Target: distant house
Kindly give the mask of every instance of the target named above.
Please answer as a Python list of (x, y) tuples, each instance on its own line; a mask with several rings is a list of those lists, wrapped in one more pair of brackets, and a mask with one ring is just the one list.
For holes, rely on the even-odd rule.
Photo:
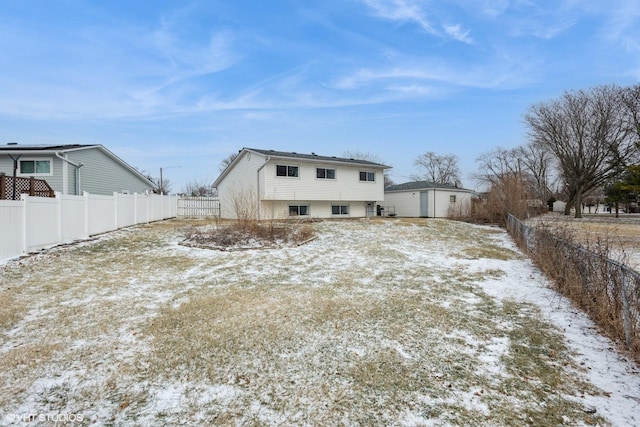
[(557, 200), (553, 202), (553, 212), (559, 212), (564, 213), (565, 208), (566, 206), (566, 202), (559, 200)]
[(260, 219), (287, 217), (339, 218), (376, 216), (376, 206), (384, 199), (384, 171), (389, 166), (364, 160), (290, 152), (247, 148), (243, 148), (212, 185), (217, 189), (220, 200), (221, 218), (234, 218), (250, 216)]
[(100, 195), (111, 195), (115, 192), (142, 193), (153, 190), (157, 187), (141, 173), (101, 145), (20, 145), (11, 143), (0, 147), (0, 172), (11, 177), (14, 173), (19, 177), (33, 177), (46, 180), (55, 191), (68, 195), (79, 195), (85, 192)]
[(472, 190), (464, 189), (451, 184), (441, 184), (425, 181), (414, 181), (390, 186), (385, 188), (384, 206), (395, 210), (395, 214), (400, 217), (436, 217), (463, 216), (468, 214), (471, 204), (471, 200), (474, 193)]

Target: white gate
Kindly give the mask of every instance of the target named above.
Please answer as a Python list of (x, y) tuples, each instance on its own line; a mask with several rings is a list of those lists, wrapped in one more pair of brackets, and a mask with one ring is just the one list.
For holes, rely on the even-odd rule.
[(216, 197), (180, 197), (178, 200), (177, 215), (180, 218), (195, 218), (218, 217), (220, 216), (220, 200)]

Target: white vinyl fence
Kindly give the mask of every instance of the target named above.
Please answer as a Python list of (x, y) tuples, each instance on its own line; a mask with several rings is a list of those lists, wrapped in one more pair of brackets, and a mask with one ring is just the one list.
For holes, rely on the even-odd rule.
[(141, 223), (146, 223), (176, 217), (177, 213), (177, 196), (114, 193), (112, 196), (94, 195), (86, 193), (82, 196), (73, 196), (56, 194), (55, 198), (23, 196), (21, 200), (0, 200), (0, 261), (44, 248), (87, 238), (94, 235)]

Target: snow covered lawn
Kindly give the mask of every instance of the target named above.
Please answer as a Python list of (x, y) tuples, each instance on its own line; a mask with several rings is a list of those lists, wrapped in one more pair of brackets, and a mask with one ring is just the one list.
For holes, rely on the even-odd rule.
[(174, 220), (115, 232), (98, 239), (4, 264), (0, 277), (0, 425), (62, 421), (61, 425), (476, 425), (640, 425), (640, 373), (571, 304), (551, 290), (548, 283), (501, 230), (442, 220), (392, 220), (327, 221), (313, 224), (319, 239), (295, 248), (225, 252), (180, 246), (187, 223)]

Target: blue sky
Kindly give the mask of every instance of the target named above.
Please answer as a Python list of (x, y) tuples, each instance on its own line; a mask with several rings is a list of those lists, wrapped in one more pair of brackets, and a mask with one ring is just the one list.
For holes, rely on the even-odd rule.
[(261, 148), (341, 156), (346, 150), (370, 153), (392, 167), (391, 178), (399, 184), (420, 171), (413, 166), (415, 158), (428, 151), (459, 157), (464, 187), (475, 188), (476, 157), (499, 146), (509, 148), (526, 143), (526, 129), (521, 118), (530, 105), (558, 97), (563, 91), (607, 84), (632, 85), (640, 80), (640, 6), (636, 0), (371, 0), (171, 1), (3, 0), (0, 5), (0, 143), (44, 144), (57, 143), (101, 144), (137, 168), (158, 176), (160, 166), (177, 191), (190, 181), (212, 181), (218, 176), (220, 160), (243, 147)]

